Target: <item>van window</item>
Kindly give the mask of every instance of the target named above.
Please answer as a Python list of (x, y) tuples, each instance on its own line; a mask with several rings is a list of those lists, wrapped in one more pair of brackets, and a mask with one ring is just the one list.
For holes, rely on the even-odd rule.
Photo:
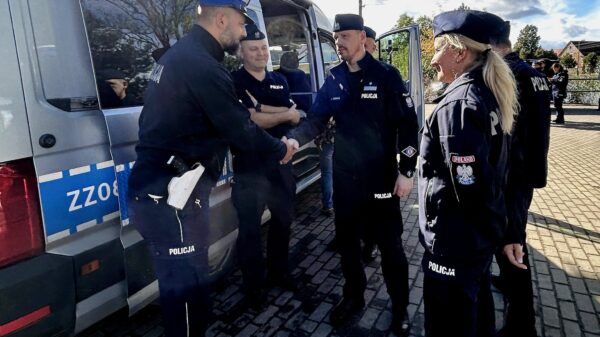
[(334, 66), (340, 63), (341, 61), (337, 52), (336, 48), (335, 43), (331, 37), (323, 36), (325, 35), (320, 35), (320, 40), (323, 62), (323, 68), (325, 71), (325, 76), (329, 76), (329, 70)]
[(379, 40), (378, 51), (379, 55), (378, 59), (393, 65), (401, 73), (402, 79), (406, 82), (410, 82), (410, 75), (409, 71), (410, 67), (410, 33), (407, 31), (400, 31), (400, 32), (387, 36)]
[(189, 31), (194, 24), (197, 13), (197, 0), (170, 1), (167, 8), (164, 0), (148, 0), (144, 1), (132, 0), (80, 0), (93, 61), (101, 108), (106, 109), (143, 105), (143, 96), (153, 65), (166, 51)]
[(57, 0), (28, 0), (33, 31), (35, 48), (37, 55), (41, 78), (44, 98), (51, 104), (65, 111), (77, 111), (97, 109), (97, 99), (89, 53), (85, 37), (85, 32), (81, 18), (81, 10), (77, 2)]
[(303, 23), (302, 18), (295, 9), (291, 8), (277, 8), (281, 11), (287, 10), (292, 12), (283, 13), (275, 16), (268, 16), (268, 10), (265, 14), (265, 23), (269, 45), (271, 60), (274, 70), (283, 74), (286, 78), (290, 87), (290, 91), (292, 98), (301, 110), (308, 111), (312, 103), (312, 94), (311, 61), (313, 57), (311, 45), (307, 38), (308, 32)]

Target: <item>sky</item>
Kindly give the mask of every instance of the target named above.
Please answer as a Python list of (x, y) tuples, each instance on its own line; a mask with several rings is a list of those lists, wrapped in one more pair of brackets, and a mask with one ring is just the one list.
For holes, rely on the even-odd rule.
[[(400, 15), (406, 13), (411, 16), (416, 17), (424, 15), (432, 17), (441, 12), (458, 8), (462, 2), (472, 9), (489, 11), (511, 22), (511, 40), (515, 43), (521, 29), (529, 23), (538, 27), (538, 34), (541, 38), (541, 46), (546, 49), (557, 48), (563, 48), (570, 40), (600, 41), (600, 0), (363, 0), (363, 16), (365, 20), (365, 24), (373, 28), (379, 34), (384, 33), (392, 28)], [(312, 0), (332, 19), (337, 13), (358, 13), (358, 0)]]

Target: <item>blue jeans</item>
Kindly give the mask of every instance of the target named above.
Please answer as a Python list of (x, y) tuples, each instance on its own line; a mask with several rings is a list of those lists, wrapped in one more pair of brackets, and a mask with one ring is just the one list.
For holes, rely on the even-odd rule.
[(334, 148), (334, 144), (330, 143), (324, 143), (322, 146), (322, 151), (320, 157), (321, 179), (322, 201), (322, 208), (327, 209), (333, 208), (333, 180), (332, 176), (333, 172), (333, 165), (332, 160)]

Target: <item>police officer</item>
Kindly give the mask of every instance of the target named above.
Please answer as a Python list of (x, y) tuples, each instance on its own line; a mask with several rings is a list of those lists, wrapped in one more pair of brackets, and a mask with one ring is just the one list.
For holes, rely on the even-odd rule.
[(495, 250), (500, 243), (506, 224), (506, 214), (503, 194), (508, 158), (508, 139), (517, 105), (516, 84), (509, 68), (498, 54), (490, 50), (488, 28), (482, 12), (458, 10), (439, 14), (433, 21), (435, 53), (430, 64), (437, 72), (437, 79), (450, 85), (436, 101), (437, 106), (424, 125), (420, 149), (419, 172), (419, 215), (420, 239), (425, 251), (422, 262), (424, 278), (425, 332), (428, 337), (447, 336), (450, 331), (453, 336), (494, 336), (495, 332), (493, 301), (490, 286), (490, 267)]
[[(291, 163), (281, 165), (260, 154), (238, 151), (234, 147), (234, 181), (232, 199), (237, 211), (239, 222), (239, 231), (237, 243), (239, 260), (244, 282), (245, 291), (251, 305), (259, 305), (264, 297), (264, 283), (267, 270), (269, 283), (288, 289), (293, 288), (294, 284), (288, 274), (288, 248), (290, 236), (290, 227), (294, 217), (294, 201), (296, 186)], [(300, 115), (290, 97), (288, 85), (284, 76), (277, 72), (266, 71), (266, 66), (269, 59), (269, 51), (264, 34), (253, 24), (246, 25), (247, 35), (241, 42), (242, 68), (232, 73), (238, 96), (249, 110), (251, 118), (255, 123), (277, 139), (283, 137), (291, 127), (299, 122)], [(271, 213), (268, 236), (266, 265), (261, 248), (261, 218), (266, 204)]]
[[(208, 289), (208, 251), (210, 231), (209, 220), (209, 194), (222, 170), (228, 143), (243, 151), (260, 152), (274, 162), (280, 161), (287, 162), (293, 154), (293, 149), (269, 135), (249, 120), (247, 110), (237, 99), (230, 75), (220, 62), (224, 59), (224, 51), (235, 52), (245, 32), (245, 8), (243, 0), (202, 0), (198, 20), (189, 33), (163, 55), (153, 69), (145, 96), (145, 104), (140, 117), (139, 143), (136, 148), (137, 158), (129, 180), (129, 203), (132, 222), (147, 242), (159, 283), (160, 297), (165, 335), (170, 337), (203, 336), (211, 316), (211, 302)], [(169, 181), (186, 166), (191, 167), (197, 163), (203, 164), (205, 171), (184, 208), (180, 211), (167, 204)], [(167, 163), (179, 163), (177, 170)]]
[(378, 48), (376, 40), (376, 32), (371, 28), (365, 25), (364, 29), (366, 34), (366, 38), (365, 47), (366, 51), (372, 55), (378, 51)]
[(554, 123), (559, 124), (565, 124), (564, 115), (563, 102), (567, 95), (567, 87), (569, 79), (568, 76), (568, 72), (564, 69), (562, 65), (558, 63), (554, 63), (551, 68), (554, 74), (550, 80), (552, 87), (552, 96), (557, 114)]
[[(332, 324), (339, 325), (361, 310), (365, 306), (364, 293), (367, 283), (361, 259), (361, 241), (363, 228), (367, 227), (374, 232), (376, 242), (381, 251), (383, 274), (392, 303), (392, 331), (397, 335), (405, 335), (409, 329), (406, 308), (408, 301), (408, 267), (401, 240), (403, 227), (398, 197), (405, 197), (410, 193), (416, 164), (418, 124), (412, 101), (403, 84), (400, 74), (395, 68), (375, 60), (364, 48), (366, 38), (362, 17), (352, 14), (340, 14), (335, 17), (334, 36), (338, 52), (343, 62), (332, 69), (323, 86), (319, 91), (306, 122), (302, 122), (298, 128), (290, 133), (289, 142), (299, 145), (307, 142), (322, 132), (331, 117), (336, 121), (333, 179), (336, 235), (339, 241), (342, 269), (345, 279), (343, 298), (332, 311), (330, 317)], [(396, 160), (397, 148), (401, 151), (400, 164)]]
[(542, 188), (546, 186), (547, 176), (547, 158), (549, 146), (550, 122), (551, 115), (548, 98), (550, 92), (545, 76), (520, 59), (517, 53), (512, 51), (510, 36), (510, 23), (495, 15), (488, 13), (484, 18), (494, 32), (489, 40), (493, 50), (502, 56), (513, 72), (518, 85), (518, 99), (520, 108), (511, 137), (509, 173), (505, 196), (508, 220), (508, 228), (503, 243), (502, 252), (495, 255), (500, 269), (500, 278), (492, 278), (492, 283), (499, 285), (505, 294), (508, 302), (508, 309), (504, 327), (499, 331), (499, 336), (520, 336), (529, 337), (536, 336), (535, 319), (531, 273), (526, 240), (527, 213), (533, 197), (534, 188)]

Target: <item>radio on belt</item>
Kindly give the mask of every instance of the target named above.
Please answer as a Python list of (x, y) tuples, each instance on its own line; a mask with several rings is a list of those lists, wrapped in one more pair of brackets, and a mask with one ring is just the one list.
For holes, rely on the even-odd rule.
[(168, 165), (172, 165), (180, 175), (171, 179), (168, 185), (168, 195), (167, 204), (178, 210), (182, 210), (186, 204), (192, 192), (205, 170), (205, 169), (199, 162), (193, 165), (191, 170), (182, 159), (172, 155), (167, 162)]

